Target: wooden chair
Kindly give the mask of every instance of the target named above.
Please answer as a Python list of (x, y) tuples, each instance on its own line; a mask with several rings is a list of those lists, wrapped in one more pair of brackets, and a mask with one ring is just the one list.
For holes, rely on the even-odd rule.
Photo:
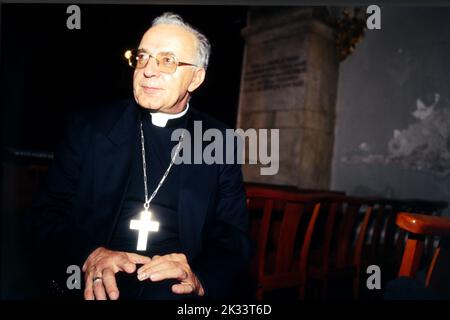
[(371, 264), (379, 265), (383, 270), (384, 280), (386, 275), (386, 270), (389, 269), (389, 274), (395, 277), (400, 264), (401, 256), (395, 253), (398, 251), (397, 242), (401, 243), (402, 234), (400, 235), (399, 230), (396, 226), (395, 221), (399, 208), (396, 204), (398, 200), (394, 200), (383, 198), (371, 197), (366, 199), (372, 201), (372, 214), (367, 227), (367, 235), (363, 250), (362, 264), (361, 268), (364, 269)]
[[(386, 283), (396, 278), (400, 267), (404, 245), (406, 241), (406, 231), (396, 227), (396, 218), (398, 213), (403, 211), (412, 212), (418, 212), (425, 215), (440, 215), (440, 211), (448, 205), (442, 201), (429, 201), (413, 199), (398, 199), (378, 198), (374, 197), (369, 199), (374, 202), (372, 215), (367, 228), (367, 239), (363, 251), (361, 270), (365, 270), (368, 265), (377, 265), (383, 270), (382, 287), (384, 288)], [(362, 293), (365, 298), (376, 298), (381, 292), (370, 290), (364, 290), (365, 286), (364, 280), (362, 283)], [(425, 242), (424, 253), (426, 259), (432, 251), (433, 239), (428, 238)]]
[(432, 289), (440, 294), (448, 296), (448, 281), (450, 274), (450, 217), (431, 216), (402, 212), (397, 215), (396, 223), (400, 228), (408, 233), (408, 238), (405, 247), (399, 273), (399, 277), (415, 278), (420, 266), (424, 245), (424, 241), (426, 236), (440, 237), (440, 244), (435, 250), (426, 274), (425, 287)]
[(248, 187), (247, 192), (247, 203), (250, 216), (251, 230), (252, 237), (256, 243), (256, 254), (253, 260), (251, 273), (256, 283), (256, 298), (261, 299), (270, 291), (281, 289), (291, 288), (300, 290), (304, 287), (306, 279), (306, 268), (309, 252), (309, 247), (312, 235), (320, 208), (320, 203), (324, 196), (319, 195), (304, 195), (294, 192), (255, 187)]
[[(373, 202), (366, 199), (351, 197), (334, 197), (321, 204), (326, 212), (322, 217), (326, 220), (319, 224), (324, 230), (316, 230), (318, 238), (314, 243), (317, 243), (316, 247), (312, 250), (312, 254), (308, 268), (308, 278), (319, 282), (319, 292), (322, 299), (328, 298), (329, 284), (331, 280), (348, 279), (352, 282), (353, 297), (358, 299), (362, 256), (367, 232), (367, 228), (372, 212)], [(305, 290), (300, 295), (301, 299), (305, 298)]]
[[(401, 205), (397, 208), (399, 212), (407, 212), (426, 215), (439, 216), (441, 215), (442, 210), (447, 209), (448, 203), (444, 201), (434, 201), (419, 199), (404, 199), (400, 201)], [(423, 255), (428, 258), (432, 255), (433, 251), (434, 241), (433, 237), (426, 237), (424, 245)], [(403, 233), (402, 237), (398, 240), (403, 242), (397, 249), (398, 254), (401, 260), (401, 255), (403, 251), (403, 245), (406, 240), (406, 232), (401, 229)]]

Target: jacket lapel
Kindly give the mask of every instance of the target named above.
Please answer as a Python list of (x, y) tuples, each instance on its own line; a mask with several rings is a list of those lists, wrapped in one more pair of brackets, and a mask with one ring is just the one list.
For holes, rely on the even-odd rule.
[(131, 162), (138, 129), (139, 114), (135, 105), (131, 103), (126, 108), (115, 124), (112, 125), (111, 129), (97, 135), (95, 142), (96, 143), (94, 159), (95, 159), (94, 170), (95, 174), (94, 181), (94, 204), (96, 221), (98, 225), (92, 227), (96, 229), (98, 239), (103, 239), (107, 243), (110, 241), (120, 210), (125, 193), (127, 187), (130, 179), (130, 174)]
[[(182, 164), (180, 180), (180, 189), (178, 206), (179, 210), (179, 236), (182, 247), (185, 253), (190, 259), (194, 259), (201, 249), (202, 237), (202, 231), (206, 216), (212, 189), (210, 185), (214, 178), (213, 170), (214, 166), (209, 166), (205, 164), (195, 164), (191, 161), (192, 164)], [(193, 159), (194, 146), (194, 121), (201, 119), (196, 119), (194, 112), (188, 112), (187, 129), (190, 134), (191, 141), (185, 141), (191, 144), (191, 156)]]

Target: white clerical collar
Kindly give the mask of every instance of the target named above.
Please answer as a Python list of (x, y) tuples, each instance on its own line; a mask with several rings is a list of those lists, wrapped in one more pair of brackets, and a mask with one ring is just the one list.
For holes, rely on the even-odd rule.
[(160, 127), (165, 127), (168, 121), (168, 120), (173, 119), (179, 118), (185, 115), (187, 112), (189, 108), (189, 103), (188, 103), (186, 108), (181, 112), (176, 114), (172, 114), (159, 112), (150, 112), (152, 123), (154, 125)]

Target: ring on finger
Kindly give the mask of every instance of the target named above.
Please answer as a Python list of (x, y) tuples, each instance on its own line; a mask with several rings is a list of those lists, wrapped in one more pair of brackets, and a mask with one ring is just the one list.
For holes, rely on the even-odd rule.
[(103, 280), (101, 276), (96, 276), (95, 278), (94, 276), (93, 283), (99, 282), (102, 282)]

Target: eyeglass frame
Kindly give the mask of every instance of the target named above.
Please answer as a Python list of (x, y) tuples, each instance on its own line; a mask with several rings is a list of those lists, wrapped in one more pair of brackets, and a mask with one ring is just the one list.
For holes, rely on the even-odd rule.
[[(157, 57), (161, 52), (157, 53), (155, 57), (143, 49), (130, 49), (125, 52), (124, 56), (128, 61), (129, 66), (134, 69), (143, 69), (147, 67), (148, 63), (150, 60), (150, 58), (154, 58), (156, 60), (156, 64), (159, 71), (165, 73), (170, 74), (175, 73), (179, 65), (180, 66), (190, 66), (199, 67), (198, 65), (185, 62), (178, 61), (177, 57), (174, 54), (170, 53), (169, 54), (175, 61), (175, 70), (172, 72), (165, 72), (160, 70), (160, 62)], [(131, 62), (131, 58), (134, 54), (136, 57), (139, 53), (143, 53), (149, 56), (144, 66), (138, 68), (136, 63), (136, 67), (133, 67)]]

